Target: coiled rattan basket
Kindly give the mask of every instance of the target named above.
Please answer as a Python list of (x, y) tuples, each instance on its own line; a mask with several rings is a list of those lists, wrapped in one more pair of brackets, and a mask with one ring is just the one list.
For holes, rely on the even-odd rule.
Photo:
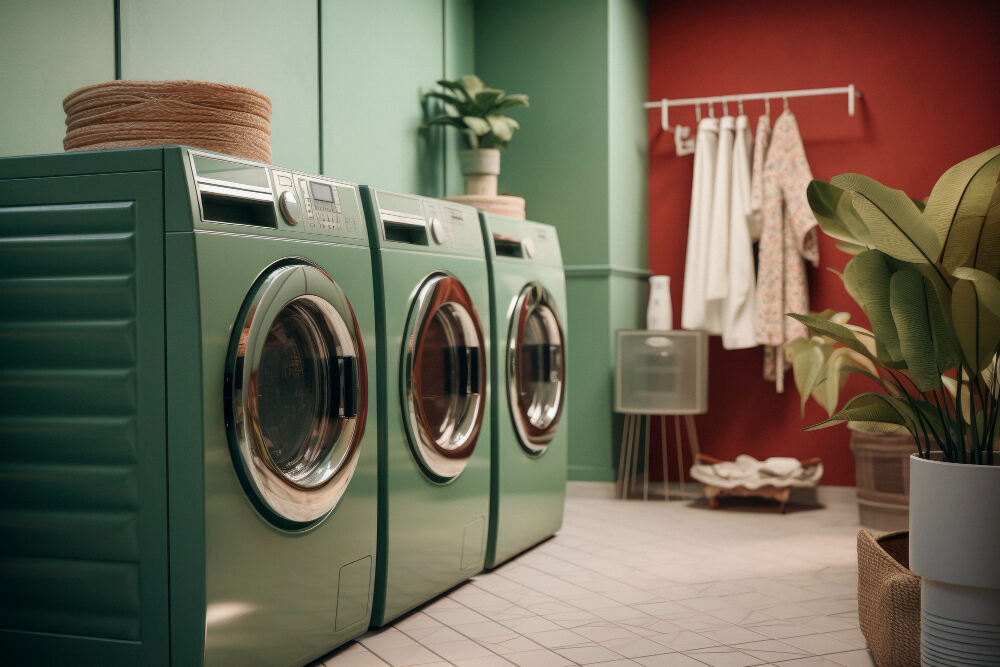
[(181, 144), (268, 163), (271, 157), (270, 122), (272, 107), (270, 99), (261, 93), (242, 86), (187, 80), (165, 81), (125, 81), (119, 80), (87, 86), (73, 91), (63, 101), (67, 130), (63, 143), (65, 151), (71, 151)]

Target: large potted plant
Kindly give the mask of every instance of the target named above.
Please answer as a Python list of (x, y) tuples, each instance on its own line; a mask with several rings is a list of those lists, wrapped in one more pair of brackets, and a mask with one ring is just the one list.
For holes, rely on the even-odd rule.
[(460, 157), (466, 193), (470, 195), (496, 196), (498, 192), (498, 176), (500, 172), (500, 150), (508, 145), (515, 131), (520, 128), (518, 122), (504, 112), (512, 108), (529, 106), (529, 97), (524, 94), (508, 94), (503, 90), (486, 87), (476, 75), (466, 75), (456, 80), (441, 80), (436, 83), (444, 90), (425, 93), (424, 98), (436, 99), (444, 103), (444, 111), (427, 120), (423, 126), (443, 125), (457, 127), (468, 140), (469, 148), (461, 152)]
[(875, 389), (852, 397), (833, 416), (809, 429), (853, 421), (873, 430), (905, 428), (916, 440), (917, 450), (910, 462), (910, 567), (922, 577), (921, 647), (923, 664), (1000, 664), (1000, 455), (995, 448), (1000, 429), (1000, 279), (1000, 146), (956, 164), (940, 177), (925, 205), (858, 173), (838, 175), (831, 182), (813, 181), (808, 188), (809, 203), (823, 231), (839, 241), (839, 247), (854, 255), (843, 271), (844, 286), (869, 318), (871, 331), (820, 315), (790, 315), (806, 325), (811, 335), (834, 349), (844, 347), (844, 363), (826, 365), (817, 384), (840, 391), (843, 373), (857, 373), (871, 381)]

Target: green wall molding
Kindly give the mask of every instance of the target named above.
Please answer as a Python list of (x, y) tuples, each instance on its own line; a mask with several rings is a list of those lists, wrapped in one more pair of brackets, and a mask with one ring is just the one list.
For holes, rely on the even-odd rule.
[(579, 265), (567, 265), (563, 267), (566, 274), (567, 280), (582, 277), (607, 277), (614, 276), (641, 279), (646, 279), (653, 274), (646, 268), (619, 266), (604, 264), (583, 264)]

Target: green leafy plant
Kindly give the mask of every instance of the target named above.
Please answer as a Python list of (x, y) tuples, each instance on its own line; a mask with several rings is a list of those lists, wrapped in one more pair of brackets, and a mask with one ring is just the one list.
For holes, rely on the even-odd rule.
[(445, 90), (426, 93), (424, 99), (436, 99), (444, 103), (446, 111), (427, 120), (422, 127), (437, 125), (449, 125), (459, 128), (468, 138), (472, 148), (505, 148), (512, 138), (514, 131), (520, 128), (518, 121), (502, 112), (509, 109), (529, 106), (529, 97), (523, 93), (508, 94), (503, 90), (486, 87), (476, 75), (466, 75), (456, 80), (440, 80), (436, 83)]
[[(822, 230), (838, 241), (838, 247), (853, 255), (842, 276), (846, 290), (868, 316), (872, 330), (848, 324), (844, 313), (788, 314), (807, 326), (808, 335), (785, 344), (803, 404), (812, 395), (827, 411), (830, 418), (806, 429), (822, 428), (849, 421), (878, 432), (905, 429), (915, 438), (920, 457), (929, 458), (934, 445), (948, 462), (994, 465), (995, 440), (1000, 436), (1000, 382), (998, 375), (1000, 339), (1000, 175), (1000, 145), (953, 166), (940, 177), (925, 205), (860, 174), (842, 174), (827, 182), (815, 180), (808, 186), (808, 200)], [(857, 394), (836, 411), (837, 399), (849, 372), (860, 375), (877, 384), (878, 390)]]

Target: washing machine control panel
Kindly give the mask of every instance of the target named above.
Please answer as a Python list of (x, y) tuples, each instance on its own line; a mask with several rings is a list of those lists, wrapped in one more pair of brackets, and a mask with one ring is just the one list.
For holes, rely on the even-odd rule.
[(313, 175), (272, 170), (279, 206), (283, 219), (288, 225), (307, 233), (339, 236), (363, 239), (365, 235), (364, 220), (357, 186)]
[(374, 204), (379, 212), (380, 238), (387, 243), (426, 247), (434, 252), (458, 255), (475, 256), (486, 255), (477, 210), (469, 206), (421, 196), (396, 194), (370, 187), (369, 191), (374, 197)]

